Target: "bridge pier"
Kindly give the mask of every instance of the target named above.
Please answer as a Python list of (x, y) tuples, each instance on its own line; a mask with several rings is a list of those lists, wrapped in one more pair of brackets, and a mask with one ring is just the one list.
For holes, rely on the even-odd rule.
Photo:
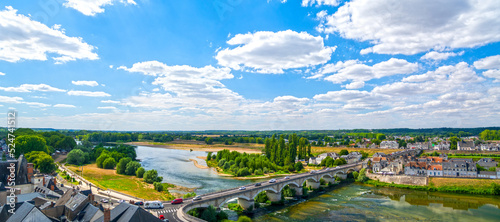
[(239, 198), (238, 197), (237, 202), (244, 210), (249, 210), (251, 208), (253, 209), (254, 204), (254, 200), (252, 200), (250, 201), (243, 198)]
[(331, 178), (326, 176), (324, 177), (323, 178), (327, 184), (329, 183), (334, 184), (335, 182), (335, 178)]
[(315, 182), (311, 180), (306, 180), (306, 186), (308, 187), (312, 187), (314, 189), (319, 189), (320, 185), (320, 182)]
[(302, 196), (303, 194), (303, 188), (301, 187), (290, 187), (295, 190), (295, 195), (298, 196)]
[(273, 191), (266, 190), (266, 194), (268, 198), (271, 202), (276, 202), (281, 201), (281, 194), (280, 192), (276, 193), (272, 192)]
[(339, 177), (339, 178), (344, 180), (347, 179), (347, 174), (338, 174), (335, 176)]

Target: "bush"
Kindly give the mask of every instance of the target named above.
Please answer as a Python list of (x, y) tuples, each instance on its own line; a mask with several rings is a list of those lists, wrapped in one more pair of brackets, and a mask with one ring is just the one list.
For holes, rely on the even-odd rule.
[(68, 153), (67, 158), (67, 163), (77, 165), (83, 165), (85, 162), (85, 156), (83, 151), (79, 149), (74, 149)]
[(152, 169), (153, 170), (146, 171), (143, 176), (145, 182), (148, 183), (153, 184), (155, 182), (162, 182), (163, 178), (164, 177), (158, 177), (158, 174), (156, 170)]
[(127, 175), (135, 175), (137, 170), (137, 169), (141, 167), (141, 164), (140, 163), (135, 161), (133, 161), (129, 162), (126, 166), (125, 173)]
[(245, 216), (240, 216), (237, 221), (238, 222), (252, 222), (252, 221), (249, 217)]
[(183, 197), (185, 199), (192, 197), (195, 197), (196, 195), (196, 193), (195, 192), (191, 192), (191, 193), (184, 194)]
[(297, 172), (301, 171), (302, 169), (303, 171), (303, 167), (304, 168), (302, 163), (300, 162), (296, 162), (298, 163), (295, 163), (294, 167)]
[(128, 163), (132, 161), (132, 159), (127, 157), (128, 158), (121, 158), (118, 163), (116, 167), (116, 170), (117, 174), (125, 174), (126, 166)]
[(104, 159), (103, 165), (102, 163), (104, 169), (114, 169), (115, 165), (116, 167), (116, 162), (114, 158), (110, 157), (108, 157), (105, 161)]
[(200, 218), (209, 222), (217, 222), (217, 213), (215, 208), (211, 205), (208, 208), (203, 211)]
[(105, 153), (102, 153), (96, 160), (97, 167), (100, 168), (104, 168), (104, 164), (103, 166), (104, 161), (110, 157), (111, 157), (111, 156)]
[(356, 181), (361, 182), (365, 182), (369, 179), (366, 175), (366, 169), (364, 168), (362, 169), (361, 169), (357, 177), (357, 179), (355, 176)]
[(135, 175), (136, 173), (136, 177), (141, 178), (143, 178), (144, 172), (145, 174), (145, 169), (142, 167), (140, 167), (136, 170)]
[(163, 187), (162, 183), (158, 182), (154, 182), (153, 185), (154, 185), (154, 189), (160, 192), (163, 191)]
[(354, 179), (357, 179), (359, 175), (359, 173), (355, 171), (351, 173), (353, 174), (352, 175)]

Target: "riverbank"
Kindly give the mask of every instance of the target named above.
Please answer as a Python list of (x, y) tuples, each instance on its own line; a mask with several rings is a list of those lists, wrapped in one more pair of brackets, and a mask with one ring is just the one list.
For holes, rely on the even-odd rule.
[[(96, 185), (101, 189), (112, 189), (129, 195), (134, 196), (148, 200), (170, 200), (182, 196), (182, 193), (169, 192), (169, 190), (176, 190), (184, 192), (193, 192), (195, 189), (175, 185), (168, 188), (167, 192), (159, 192), (155, 190), (152, 184), (147, 184), (139, 177), (117, 174), (115, 170), (97, 168), (96, 164), (89, 164), (84, 166), (83, 167), (83, 178)], [(75, 173), (81, 174), (82, 167), (70, 166), (66, 166)]]
[[(211, 167), (200, 165), (197, 160), (193, 159), (189, 159), (189, 161), (192, 161), (196, 167), (200, 168), (201, 169), (208, 169)], [(199, 158), (198, 156), (197, 158)]]
[(415, 185), (410, 185), (390, 183), (381, 182), (376, 180), (369, 180), (363, 183), (377, 187), (390, 187), (408, 189), (418, 190), (423, 191), (429, 191), (436, 192), (434, 191), (453, 193), (471, 194), (492, 195), (500, 195), (500, 180), (488, 179), (475, 179), (453, 178), (432, 178), (431, 176), (430, 180), (429, 185), (425, 186)]
[(242, 153), (244, 152), (249, 153), (261, 154), (263, 146), (262, 145), (246, 144), (238, 146), (234, 145), (223, 145), (219, 144), (213, 145), (194, 144), (180, 143), (167, 143), (145, 142), (130, 142), (126, 145), (143, 146), (153, 147), (155, 148), (174, 149), (183, 150), (196, 151), (213, 152), (217, 152), (226, 149), (232, 151), (236, 151)]

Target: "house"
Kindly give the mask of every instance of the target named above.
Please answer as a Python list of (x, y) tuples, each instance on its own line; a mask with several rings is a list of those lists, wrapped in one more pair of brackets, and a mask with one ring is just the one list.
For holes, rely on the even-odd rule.
[(387, 154), (380, 152), (378, 152), (372, 155), (374, 156), (371, 157), (387, 157)]
[(488, 144), (481, 144), (479, 148), (480, 150), (485, 151), (499, 151), (500, 149), (500, 144), (486, 143)]
[(449, 159), (448, 162), (444, 162), (442, 163), (443, 169), (443, 176), (452, 177), (477, 177), (477, 169), (475, 163), (471, 160), (473, 159)]
[(420, 176), (427, 175), (427, 162), (421, 162), (411, 161), (405, 165), (404, 169), (404, 173), (405, 175), (416, 176)]
[(492, 179), (496, 179), (498, 178), (497, 176), (497, 172), (491, 171), (479, 171), (478, 176), (477, 174), (478, 178)]
[(494, 159), (490, 158), (484, 158), (480, 159), (477, 163), (479, 165), (484, 168), (488, 169), (492, 167), (497, 167), (498, 163)]
[(372, 158), (372, 171), (374, 172), (378, 172), (382, 170), (384, 168), (388, 166), (388, 162), (386, 157), (376, 157)]
[(104, 218), (107, 217), (111, 220), (108, 221), (133, 222), (138, 221), (159, 222), (163, 222), (155, 216), (138, 206), (123, 202), (111, 210), (105, 210), (104, 215), (98, 218), (95, 222), (104, 222)]
[(399, 147), (399, 146), (398, 142), (394, 141), (382, 141), (380, 144), (380, 148), (385, 149), (398, 149)]
[(375, 149), (379, 147), (374, 143), (372, 143), (368, 148)]
[(433, 149), (436, 150), (450, 150), (450, 143), (448, 142), (441, 142), (441, 143), (434, 145)]
[(381, 170), (380, 169), (380, 173), (387, 174), (393, 174), (395, 175), (403, 173), (403, 165), (401, 161), (394, 161)]
[(457, 144), (457, 150), (476, 150), (475, 143), (474, 141), (459, 141)]
[(443, 176), (443, 169), (442, 165), (432, 164), (427, 166), (427, 174), (430, 178), (432, 175), (432, 177), (439, 176)]
[(45, 215), (36, 207), (32, 203), (28, 202), (24, 202), (21, 204), (16, 204), (14, 215), (6, 211), (8, 207), (3, 207), (0, 213), (0, 221), (11, 222), (29, 222), (33, 221), (40, 222), (52, 222), (52, 220), (50, 219)]
[(444, 160), (442, 161), (447, 161), (448, 159), (448, 158), (447, 154), (443, 153), (438, 156)]
[(333, 160), (334, 158), (334, 160), (339, 158), (339, 155), (338, 154), (334, 152), (329, 152), (331, 153), (325, 153), (319, 154), (316, 158), (316, 160), (317, 164), (321, 163), (321, 161), (327, 157), (331, 157)]

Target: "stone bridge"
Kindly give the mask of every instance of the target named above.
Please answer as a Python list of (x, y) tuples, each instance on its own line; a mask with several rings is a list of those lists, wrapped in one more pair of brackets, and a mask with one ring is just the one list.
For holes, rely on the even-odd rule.
[(296, 195), (301, 196), (303, 191), (302, 187), (305, 181), (307, 187), (311, 187), (317, 190), (320, 186), (320, 179), (323, 179), (327, 182), (334, 182), (336, 176), (346, 180), (348, 173), (361, 170), (362, 162), (358, 162), (351, 164), (344, 165), (334, 168), (328, 168), (320, 170), (289, 176), (288, 179), (283, 178), (275, 178), (276, 182), (272, 183), (268, 181), (262, 182), (260, 186), (254, 186), (257, 184), (251, 184), (247, 185), (245, 190), (240, 190), (239, 188), (235, 188), (207, 194), (203, 195), (201, 200), (190, 202), (177, 211), (177, 217), (184, 221), (205, 221), (198, 218), (193, 217), (187, 214), (188, 211), (195, 208), (206, 208), (211, 205), (217, 208), (221, 207), (229, 200), (237, 199), (239, 204), (246, 210), (254, 206), (254, 198), (261, 192), (265, 191), (270, 201), (281, 201), (281, 192), (284, 187), (288, 185), (292, 189), (296, 190)]

